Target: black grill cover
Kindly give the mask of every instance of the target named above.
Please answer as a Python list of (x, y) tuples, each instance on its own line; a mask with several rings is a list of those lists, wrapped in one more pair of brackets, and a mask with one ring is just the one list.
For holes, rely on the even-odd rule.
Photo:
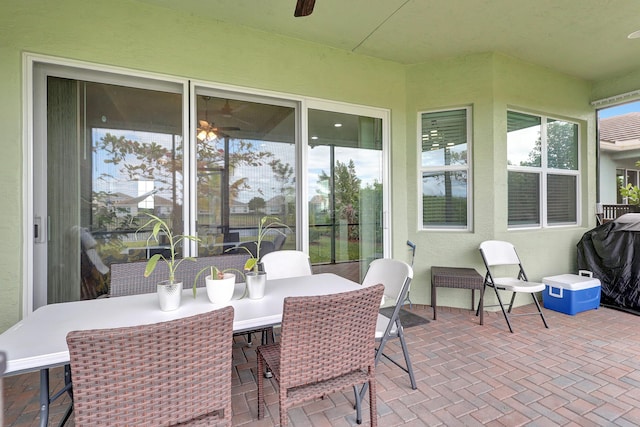
[(640, 213), (631, 213), (622, 216), (614, 221), (603, 224), (585, 233), (577, 245), (578, 263), (578, 268), (592, 271), (595, 277), (601, 281), (601, 304), (640, 313)]

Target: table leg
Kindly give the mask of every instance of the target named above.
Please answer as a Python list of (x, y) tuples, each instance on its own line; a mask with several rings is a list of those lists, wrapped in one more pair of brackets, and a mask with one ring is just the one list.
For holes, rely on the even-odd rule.
[(45, 368), (40, 370), (40, 426), (44, 427), (48, 426), (49, 408), (49, 369)]
[(436, 320), (437, 315), (436, 312), (436, 287), (434, 283), (433, 277), (432, 276), (431, 287), (431, 304), (433, 311), (433, 320)]
[(483, 305), (484, 301), (484, 287), (480, 292), (479, 308), (480, 314), (479, 312), (480, 320), (480, 325), (483, 325), (484, 311)]
[(69, 418), (73, 409), (73, 400), (71, 374), (70, 365), (65, 365), (65, 386), (58, 392), (54, 396), (50, 397), (50, 384), (49, 369), (47, 368), (40, 370), (40, 426), (44, 427), (48, 426), (50, 403), (54, 401), (59, 397), (66, 393), (71, 397), (71, 402), (64, 415), (59, 425), (63, 426)]

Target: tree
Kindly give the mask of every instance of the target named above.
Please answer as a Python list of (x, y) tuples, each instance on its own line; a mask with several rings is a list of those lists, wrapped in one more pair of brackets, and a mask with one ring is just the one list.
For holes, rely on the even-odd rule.
[[(145, 143), (108, 133), (95, 144), (94, 151), (104, 163), (118, 166), (118, 175), (103, 172), (97, 179), (120, 182), (143, 180), (153, 181), (158, 194), (169, 193), (174, 204), (173, 215), (173, 226), (181, 227), (181, 211), (179, 207), (182, 193), (183, 152), (182, 139), (175, 135), (173, 147), (166, 147), (155, 142)], [(232, 200), (238, 197), (240, 191), (249, 189), (248, 180), (242, 176), (233, 182), (229, 182), (232, 170), (242, 165), (257, 166), (265, 164), (274, 155), (267, 151), (256, 151), (252, 143), (242, 140), (236, 143), (233, 151), (228, 149), (229, 136), (219, 140), (197, 141), (197, 183), (201, 194), (205, 194), (211, 199), (224, 200), (227, 211)], [(93, 197), (99, 196), (95, 191)], [(229, 214), (223, 212), (223, 216)]]
[[(357, 177), (353, 160), (349, 160), (348, 165), (337, 160), (333, 172), (333, 191), (335, 203), (333, 207), (335, 214), (338, 219), (346, 220), (349, 225), (348, 230), (349, 238), (355, 240), (359, 239), (358, 223), (359, 219), (359, 203), (361, 179)], [(332, 178), (323, 170), (317, 179), (321, 182), (326, 181), (331, 184)]]
[(254, 197), (249, 201), (248, 206), (250, 211), (257, 212), (263, 211), (266, 206), (266, 203), (264, 199), (260, 197)]
[[(551, 168), (569, 170), (577, 170), (577, 139), (576, 124), (567, 122), (548, 119), (546, 128), (547, 132), (547, 166)], [(539, 134), (534, 146), (528, 156), (527, 160), (521, 162), (520, 166), (528, 166), (539, 167), (541, 164), (541, 138)]]
[[(293, 197), (287, 197), (295, 195), (294, 176), (294, 168), (288, 163), (284, 163), (279, 159), (274, 159), (269, 162), (269, 165), (272, 169), (276, 182), (279, 183), (279, 187), (273, 189), (280, 192), (284, 205), (284, 223), (289, 223), (289, 204), (288, 200)], [(295, 218), (293, 218), (293, 223), (295, 223)]]

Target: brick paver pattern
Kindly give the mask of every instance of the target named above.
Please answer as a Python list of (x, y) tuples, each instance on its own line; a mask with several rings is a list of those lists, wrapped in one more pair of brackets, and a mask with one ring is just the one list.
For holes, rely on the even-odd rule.
[[(438, 320), (405, 329), (418, 385), (418, 390), (411, 390), (408, 375), (383, 358), (377, 369), (379, 425), (384, 426), (634, 426), (640, 425), (640, 316), (602, 307), (571, 316), (545, 309), (550, 329), (545, 329), (536, 316), (514, 317), (514, 334), (509, 333), (501, 313), (486, 312), (484, 326), (480, 326), (472, 311), (439, 307)], [(272, 426), (278, 424), (278, 406), (276, 385), (268, 381), (266, 387), (267, 410), (265, 419), (257, 421), (255, 367), (255, 349), (245, 346), (242, 337), (238, 337), (233, 350), (233, 425)], [(4, 426), (19, 427), (38, 426), (38, 372), (4, 378)], [(354, 426), (353, 392), (346, 390), (293, 409), (289, 413), (291, 426)], [(57, 423), (69, 398), (52, 406), (51, 424)], [(402, 361), (401, 348), (393, 341), (384, 353)], [(414, 306), (412, 312), (426, 318), (432, 317), (431, 307)], [(62, 385), (62, 369), (52, 370), (53, 387)], [(521, 307), (515, 311), (525, 311), (532, 307)], [(68, 424), (74, 426), (73, 416)]]

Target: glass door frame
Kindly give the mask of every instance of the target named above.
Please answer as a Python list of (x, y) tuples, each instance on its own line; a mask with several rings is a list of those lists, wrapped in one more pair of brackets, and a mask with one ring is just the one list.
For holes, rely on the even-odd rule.
[[(182, 106), (183, 140), (189, 137), (189, 103), (188, 94), (189, 80), (162, 75), (51, 57), (37, 54), (25, 53), (23, 57), (24, 78), (23, 83), (24, 108), (23, 178), (24, 240), (23, 253), (23, 316), (29, 315), (36, 309), (47, 304), (47, 247), (46, 243), (48, 232), (46, 192), (47, 154), (41, 150), (46, 149), (47, 133), (47, 104), (46, 100), (47, 80), (49, 76), (153, 90), (167, 90), (182, 93)], [(183, 171), (187, 177), (190, 165), (185, 164)], [(185, 195), (190, 190), (186, 179), (184, 185)], [(189, 153), (189, 147), (184, 147), (185, 158)], [(39, 237), (35, 238), (37, 226)]]
[[(184, 233), (193, 233), (196, 229), (195, 191), (192, 191), (196, 178), (192, 170), (195, 154), (190, 143), (196, 139), (196, 121), (189, 118), (196, 116), (194, 101), (197, 88), (232, 93), (237, 97), (245, 97), (249, 100), (261, 97), (297, 103), (296, 155), (297, 159), (296, 174), (299, 178), (296, 185), (297, 207), (296, 227), (301, 231), (297, 237), (297, 248), (308, 253), (309, 247), (308, 188), (305, 180), (308, 164), (308, 109), (320, 110), (378, 118), (382, 119), (382, 158), (383, 210), (382, 214), (383, 256), (391, 256), (390, 163), (390, 110), (386, 109), (306, 97), (290, 94), (181, 78), (173, 76), (41, 55), (25, 52), (23, 56), (23, 196), (22, 301), (22, 313), (24, 318), (39, 307), (47, 304), (47, 284), (36, 287), (35, 283), (43, 280), (35, 274), (36, 269), (43, 269), (46, 279), (47, 262), (36, 261), (35, 226), (38, 225), (40, 236), (46, 236), (46, 218), (36, 224), (35, 218), (43, 208), (35, 203), (37, 197), (42, 202), (43, 194), (39, 193), (46, 188), (46, 160), (37, 144), (46, 141), (46, 129), (47, 105), (42, 100), (43, 89), (46, 95), (46, 79), (48, 75), (59, 77), (159, 90), (179, 87), (183, 95), (182, 106), (183, 140), (189, 142), (184, 144), (184, 159), (191, 159), (184, 166), (184, 194), (188, 195), (183, 202)], [(196, 252), (196, 244), (192, 243), (189, 247), (185, 247), (185, 254), (189, 255)], [(40, 179), (35, 171), (36, 167), (42, 173)], [(46, 196), (43, 209), (46, 213)]]
[[(274, 105), (287, 106), (295, 108), (297, 125), (295, 138), (296, 164), (295, 172), (297, 177), (304, 176), (306, 170), (302, 165), (306, 165), (301, 141), (307, 141), (302, 135), (306, 135), (306, 111), (303, 111), (304, 99), (297, 96), (255, 89), (243, 88), (231, 85), (215, 84), (206, 81), (192, 80), (188, 91), (190, 99), (195, 100), (197, 96), (202, 95), (216, 97), (225, 97), (236, 100), (254, 102), (274, 103)], [(302, 180), (297, 180), (296, 191), (296, 230), (305, 230), (304, 226), (308, 208), (306, 203), (301, 203), (304, 186), (299, 184)], [(188, 223), (184, 225), (194, 236), (197, 231), (197, 190), (189, 193), (189, 202)], [(190, 142), (196, 141), (197, 131), (197, 119), (196, 102), (191, 102), (189, 108), (190, 115), (194, 118), (190, 124)], [(307, 237), (305, 232), (297, 232), (296, 237), (296, 247), (301, 250), (305, 245)], [(189, 175), (190, 188), (196, 189), (197, 173)], [(189, 156), (189, 163), (196, 165), (196, 150), (192, 150)], [(190, 242), (192, 254), (197, 254), (197, 242)]]
[[(317, 99), (307, 99), (303, 104), (303, 113), (304, 121), (302, 141), (301, 147), (306, 151), (303, 158), (305, 177), (308, 163), (307, 153), (309, 148), (308, 122), (308, 109), (321, 110), (338, 113), (363, 116), (381, 119), (382, 125), (382, 169), (381, 173), (383, 188), (382, 202), (383, 206), (382, 219), (383, 257), (391, 257), (391, 226), (392, 222), (390, 204), (390, 188), (391, 184), (390, 175), (390, 110), (386, 109)], [(308, 206), (305, 206), (305, 211), (303, 217), (305, 234), (303, 250), (307, 253), (309, 252), (309, 218)], [(304, 191), (299, 200), (308, 200), (308, 187), (305, 179)]]

